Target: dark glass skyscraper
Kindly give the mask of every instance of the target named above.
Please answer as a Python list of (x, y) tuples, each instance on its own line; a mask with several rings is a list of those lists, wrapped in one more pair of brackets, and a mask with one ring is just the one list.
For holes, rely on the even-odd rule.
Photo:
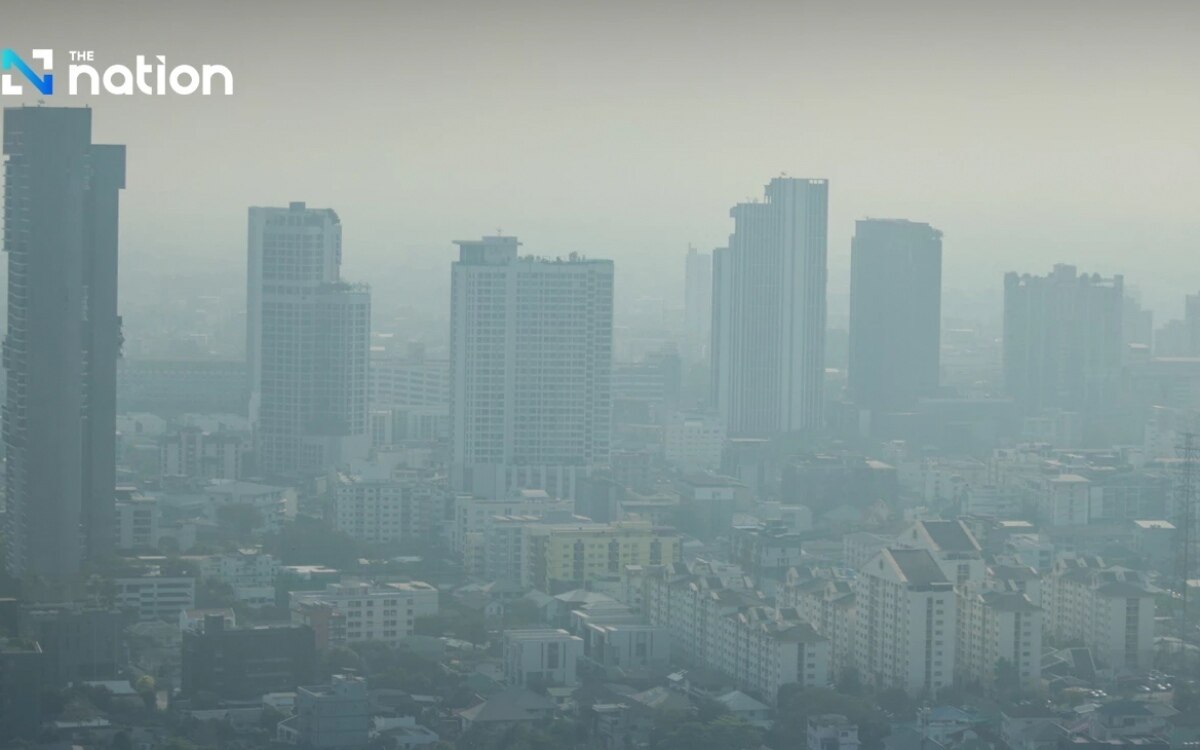
[(877, 412), (910, 408), (920, 396), (934, 395), (939, 385), (942, 246), (941, 232), (927, 224), (898, 219), (858, 220), (852, 244), (848, 381), (852, 397), (859, 407)]
[(125, 146), (91, 144), (91, 109), (79, 108), (21, 107), (4, 111), (5, 195), (5, 247), (9, 259), (8, 328), (2, 352), (7, 373), (7, 397), (3, 417), (3, 437), (7, 454), (5, 536), (9, 572), (53, 585), (68, 583), (79, 571), (82, 559), (103, 557), (112, 550), (115, 477), (115, 372), (121, 345), (120, 319), (117, 314), (118, 196), (125, 183)]

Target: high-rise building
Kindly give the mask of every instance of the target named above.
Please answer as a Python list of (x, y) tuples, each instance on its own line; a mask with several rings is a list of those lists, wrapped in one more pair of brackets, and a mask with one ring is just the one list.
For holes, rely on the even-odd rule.
[(612, 425), (612, 336), (613, 262), (608, 260), (589, 260), (576, 255), (554, 259), (519, 257), (516, 237), (486, 237), (480, 240), (458, 242), (460, 254), (452, 269), (451, 384), (452, 481), (456, 489), (487, 497), (501, 497), (511, 488), (542, 488), (560, 497), (574, 497), (574, 478), (609, 460)]
[(21, 107), (4, 110), (5, 195), (5, 250), (9, 253), (8, 326), (2, 355), (8, 378), (3, 433), (7, 457), (5, 530), (8, 570), (15, 575), (38, 578), (51, 585), (69, 582), (79, 571), (82, 558), (98, 559), (112, 552), (115, 485), (116, 364), (122, 339), (117, 301), (118, 204), (125, 181), (125, 146), (92, 144), (90, 108)]
[(711, 337), (713, 284), (712, 283), (712, 255), (698, 252), (695, 248), (689, 247), (685, 267), (685, 307), (684, 312), (686, 355), (690, 362), (707, 361)]
[(1052, 407), (1087, 412), (1116, 402), (1119, 395), (1122, 357), (1122, 318), (1123, 276), (1103, 278), (1098, 275), (1078, 274), (1074, 266), (1057, 264), (1049, 275), (1041, 277), (1008, 273), (1005, 277), (1003, 352), (1005, 385), (1009, 394), (1031, 413)]
[(849, 388), (858, 407), (871, 410), (896, 410), (910, 408), (920, 396), (934, 395), (939, 385), (940, 313), (942, 253), (941, 232), (927, 224), (901, 220), (858, 220), (852, 244), (849, 349)]
[(738, 204), (730, 211), (735, 224), (728, 248), (715, 251), (713, 266), (713, 311), (712, 338), (714, 399), (731, 437), (768, 437), (783, 433), (812, 430), (822, 424), (826, 308), (828, 183), (824, 180), (779, 177), (765, 186), (766, 201)]
[(350, 284), (340, 279), (341, 223), (332, 209), (310, 209), (302, 202), (292, 202), (287, 208), (253, 207), (249, 209), (249, 232), (247, 357), (251, 392), (250, 403), (258, 470), (267, 476), (296, 477), (317, 475), (366, 455), (369, 448), (368, 417), (368, 365), (370, 334), (370, 295), (367, 286)]

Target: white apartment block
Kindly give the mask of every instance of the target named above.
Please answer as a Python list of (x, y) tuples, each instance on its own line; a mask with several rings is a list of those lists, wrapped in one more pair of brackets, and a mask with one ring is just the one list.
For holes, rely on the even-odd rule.
[(1100, 558), (1088, 557), (1059, 558), (1047, 582), (1043, 596), (1049, 615), (1048, 632), (1059, 640), (1078, 640), (1091, 649), (1096, 660), (1120, 674), (1152, 668), (1154, 663), (1154, 639), (1155, 593), (1142, 572), (1106, 565)]
[(442, 514), (444, 493), (435, 483), (389, 479), (376, 480), (340, 475), (334, 493), (333, 526), (360, 542), (379, 543), (428, 539), (439, 528)]
[(666, 461), (686, 473), (719, 470), (726, 436), (724, 424), (719, 415), (675, 412), (668, 417), (664, 432), (664, 456)]
[(1090, 480), (1076, 474), (1062, 474), (1057, 476), (1048, 478), (1043, 482), (1039, 498), (1039, 514), (1045, 522), (1052, 526), (1071, 526), (1088, 524), (1090, 517)]
[(394, 646), (411, 635), (416, 617), (436, 615), (438, 611), (438, 591), (432, 586), (422, 582), (379, 584), (345, 582), (327, 585), (324, 591), (310, 592), (290, 592), (290, 602), (294, 622), (304, 622), (300, 610), (306, 605), (322, 604), (330, 607), (335, 614), (344, 619), (344, 642), (380, 641)]
[(831, 657), (831, 670), (835, 679), (854, 666), (856, 642), (855, 595), (853, 583), (850, 579), (836, 576), (830, 571), (816, 571), (816, 575), (804, 576), (793, 571), (777, 595), (782, 605), (796, 608), (804, 620), (812, 624), (815, 630), (830, 641)]
[(957, 668), (965, 681), (991, 688), (1004, 677), (999, 671), (999, 664), (1005, 663), (1023, 690), (1034, 690), (1039, 686), (1041, 677), (1042, 627), (1042, 610), (1024, 593), (1017, 591), (989, 590), (972, 592), (960, 598)]
[(271, 555), (256, 549), (246, 549), (231, 554), (213, 555), (202, 558), (199, 565), (201, 578), (216, 580), (231, 586), (238, 600), (260, 606), (273, 603), (275, 597), (274, 582), (281, 568), (280, 562)]
[(781, 686), (796, 683), (804, 687), (828, 687), (833, 683), (831, 642), (801, 618), (794, 608), (757, 607), (743, 608), (722, 618), (716, 653), (709, 653), (708, 664), (733, 679), (737, 687), (758, 693), (771, 703), (775, 703)]
[(957, 520), (922, 520), (914, 523), (896, 538), (894, 546), (923, 549), (929, 552), (942, 570), (946, 578), (956, 586), (978, 586), (983, 583), (986, 572), (981, 547), (965, 524)]
[[(691, 569), (683, 565), (641, 567), (639, 572), (644, 610), (651, 624), (665, 628), (670, 633), (672, 646), (677, 656), (686, 663), (713, 669), (730, 677), (739, 688), (760, 693), (773, 702), (782, 686), (791, 683), (798, 683), (806, 687), (825, 687), (832, 683), (832, 650), (830, 641), (816, 632), (795, 609), (766, 607), (760, 594), (749, 587), (725, 588), (719, 577), (708, 575), (710, 568), (701, 562)], [(729, 577), (728, 582), (745, 587), (745, 578)]]
[(937, 560), (925, 549), (888, 548), (882, 551), (861, 570), (857, 579), (855, 609), (857, 625), (856, 665), (864, 681), (880, 689), (899, 688), (913, 694), (931, 694), (953, 683), (956, 643), (956, 595), (953, 582), (947, 578)]
[(120, 608), (135, 611), (140, 621), (160, 620), (173, 622), (177, 620), (181, 611), (195, 609), (195, 579), (188, 577), (170, 577), (151, 574), (141, 576), (118, 578), (114, 580), (116, 605)]
[(545, 490), (535, 489), (517, 490), (500, 499), (478, 497), (462, 494), (456, 496), (454, 502), (454, 519), (450, 529), (450, 546), (452, 551), (464, 554), (468, 545), (468, 537), (473, 534), (482, 535), (494, 516), (524, 516), (541, 517), (550, 513), (574, 513), (574, 504), (572, 500), (552, 497)]
[(460, 253), (452, 268), (450, 388), (452, 451), (451, 472), (454, 489), (488, 497), (501, 497), (515, 487), (545, 488), (557, 496), (574, 497), (574, 478), (609, 461), (612, 426), (612, 344), (613, 262), (606, 260), (588, 260), (574, 254), (553, 260), (518, 256), (519, 241), (514, 237), (486, 237), (480, 240), (458, 242)]
[(577, 684), (577, 662), (583, 652), (583, 640), (562, 629), (525, 629), (504, 631), (503, 656), (504, 673), (507, 684), (526, 688), (546, 685), (573, 686)]

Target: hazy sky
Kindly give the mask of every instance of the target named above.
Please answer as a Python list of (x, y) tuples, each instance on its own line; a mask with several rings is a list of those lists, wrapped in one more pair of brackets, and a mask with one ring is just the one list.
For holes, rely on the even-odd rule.
[(689, 241), (704, 249), (725, 242), (731, 204), (761, 195), (762, 184), (779, 173), (830, 178), (832, 291), (843, 288), (854, 218), (891, 215), (931, 222), (945, 231), (945, 287), (998, 292), (1003, 270), (1044, 272), (1057, 260), (1106, 273), (1123, 272), (1165, 316), (1180, 314), (1182, 293), (1199, 289), (1200, 199), (1200, 2), (666, 2), (618, 0), (603, 2), (39, 2), (5, 9), (3, 46), (95, 50), (97, 64), (132, 63), (134, 54), (166, 54), (169, 63), (221, 63), (233, 69), (234, 97), (94, 98), (96, 139), (129, 144), (123, 223), (125, 262), (147, 267), (244, 267), (246, 206), (299, 200), (336, 209), (343, 219), (347, 275), (418, 290), (446, 282), (453, 240), (501, 230), (520, 236), (528, 251), (552, 255), (576, 251), (617, 260), (619, 287), (627, 294), (681, 286), (683, 253)]

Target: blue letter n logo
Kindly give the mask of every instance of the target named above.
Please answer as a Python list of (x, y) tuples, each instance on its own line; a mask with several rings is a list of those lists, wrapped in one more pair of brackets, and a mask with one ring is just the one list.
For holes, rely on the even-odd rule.
[[(44, 73), (39, 77), (20, 56), (11, 49), (4, 48), (0, 57), (0, 68), (6, 71), (15, 68), (43, 95), (51, 95), (53, 91), (53, 75), (48, 71), (52, 69), (52, 50), (44, 49), (38, 49), (32, 50), (31, 58), (42, 61)], [(0, 82), (0, 94), (7, 95), (19, 95), (23, 93), (22, 86), (13, 83), (11, 74), (4, 73)]]

